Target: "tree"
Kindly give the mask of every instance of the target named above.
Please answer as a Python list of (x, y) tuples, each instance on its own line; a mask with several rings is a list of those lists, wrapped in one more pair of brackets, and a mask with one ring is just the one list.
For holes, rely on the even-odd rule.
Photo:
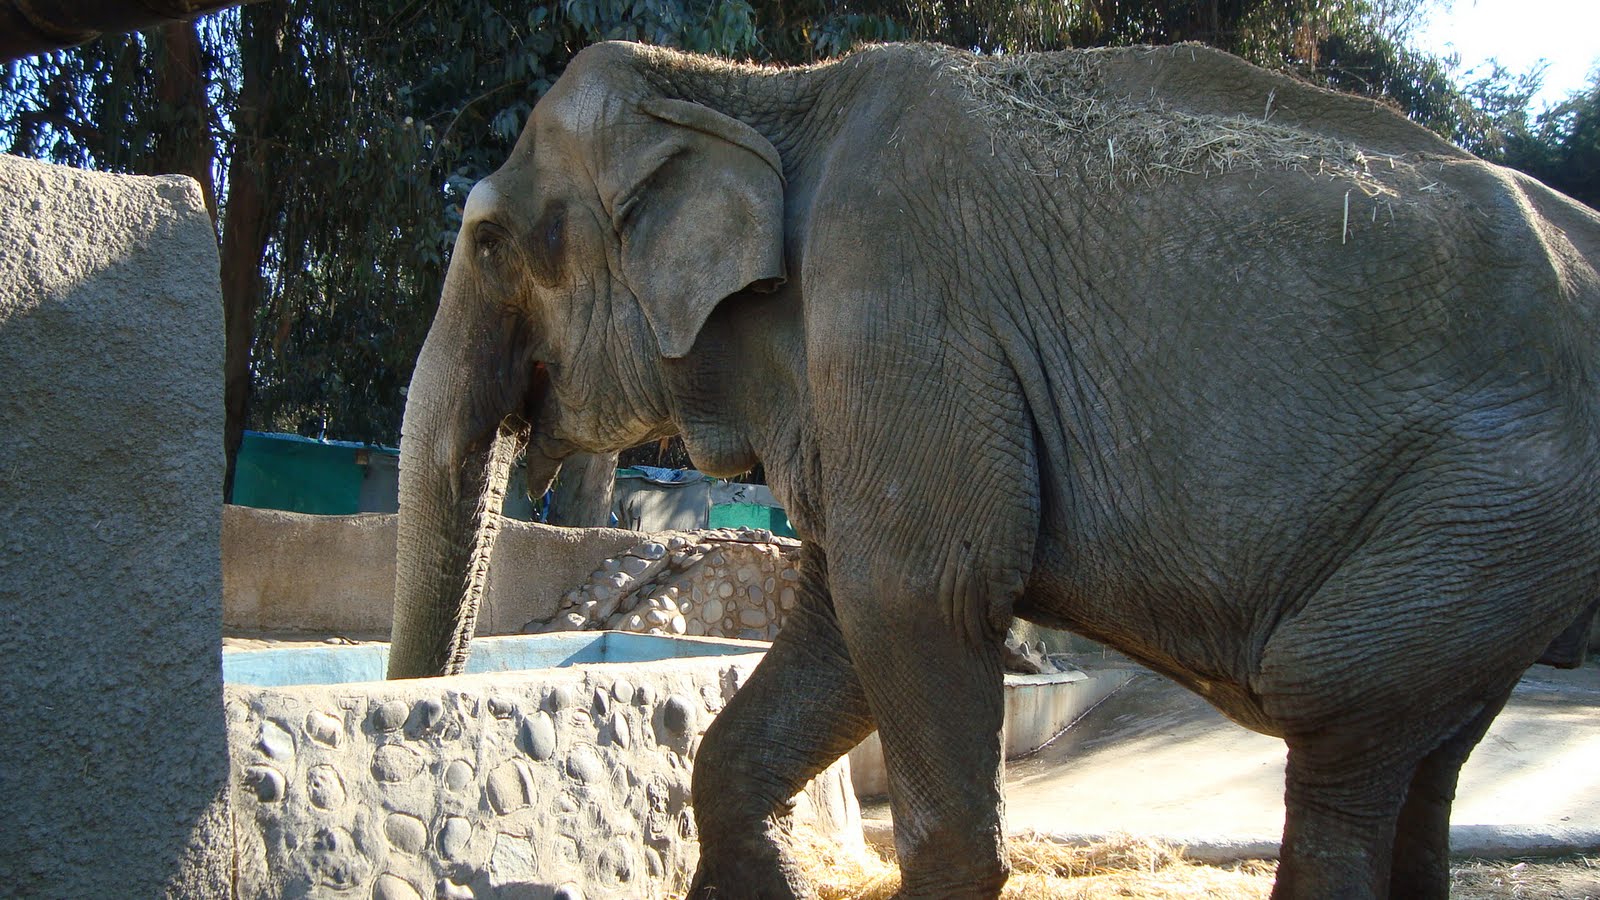
[(1499, 142), (1492, 148), (1494, 160), (1519, 169), (1590, 206), (1600, 210), (1600, 71), (1596, 71), (1587, 87), (1570, 95), (1565, 101), (1540, 114), (1530, 123), (1525, 114), (1512, 118), (1502, 130)]

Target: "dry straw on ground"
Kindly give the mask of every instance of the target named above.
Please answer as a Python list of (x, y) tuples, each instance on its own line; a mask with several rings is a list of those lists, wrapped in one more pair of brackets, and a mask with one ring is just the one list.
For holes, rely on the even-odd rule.
[[(1101, 898), (1152, 900), (1204, 897), (1219, 900), (1257, 900), (1270, 894), (1273, 865), (1251, 861), (1230, 867), (1202, 866), (1184, 859), (1181, 848), (1157, 841), (1130, 837), (1120, 837), (1086, 846), (1064, 845), (1044, 840), (1011, 838), (1007, 844), (1013, 872), (1001, 900), (1097, 900)], [(900, 885), (897, 867), (868, 850), (865, 855), (850, 855), (832, 844), (803, 834), (796, 835), (795, 855), (820, 900), (887, 900)]]
[[(1275, 862), (1248, 860), (1220, 867), (1187, 860), (1181, 847), (1146, 838), (1119, 836), (1089, 845), (1064, 845), (1041, 839), (1012, 837), (1007, 844), (1013, 872), (1001, 900), (1228, 900), (1264, 900), (1270, 895), (1277, 866)], [(1452, 868), (1452, 897), (1458, 900), (1600, 900), (1600, 861), (1581, 856), (1569, 859), (1522, 862), (1465, 862)], [(898, 871), (893, 860), (881, 858), (871, 850), (854, 854), (804, 830), (794, 835), (793, 854), (821, 900), (888, 900), (899, 885)]]

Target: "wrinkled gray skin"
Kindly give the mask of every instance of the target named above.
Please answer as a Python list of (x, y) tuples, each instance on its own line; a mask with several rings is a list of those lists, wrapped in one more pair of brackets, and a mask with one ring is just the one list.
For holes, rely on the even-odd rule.
[(1105, 95), (1156, 99), (1164, 113), (1235, 114), (1294, 128), (1364, 147), (1387, 194), (1371, 196), (1348, 177), (1272, 163), (1220, 172), (1165, 170), (1108, 183), (1089, 165), (1116, 150), (1091, 133), (1063, 160), (982, 114), (941, 51), (890, 45), (809, 70), (757, 71), (620, 43), (586, 49), (537, 107), (509, 162), (474, 190), (405, 412), (393, 678), (459, 670), (485, 576), (503, 468), (525, 440), (535, 488), (571, 453), (610, 451), (679, 431), (700, 469), (728, 476), (760, 463), (805, 541), (803, 599), (751, 680), (713, 723), (695, 760), (694, 803), (703, 849), (693, 897), (791, 897), (808, 891), (782, 849), (776, 818), (801, 785), (877, 726), (887, 754), (904, 897), (994, 897), (1007, 876), (1001, 817), (1002, 636), (1013, 615), (1098, 638), (1194, 689), (1235, 720), (1288, 742), (1287, 819), (1275, 897), (1446, 897), (1447, 820), (1458, 770), (1521, 674), (1600, 592), (1598, 323), (1600, 222), (1592, 212), (1516, 173), (1479, 162), (1374, 105), (1305, 87), (1199, 47), (1100, 54)]

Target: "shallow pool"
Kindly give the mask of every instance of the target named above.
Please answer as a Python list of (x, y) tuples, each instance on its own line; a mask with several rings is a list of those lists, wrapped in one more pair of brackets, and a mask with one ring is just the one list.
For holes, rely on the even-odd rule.
[[(601, 663), (633, 663), (677, 658), (726, 656), (764, 652), (766, 643), (712, 638), (667, 637), (611, 631), (584, 631), (567, 633), (486, 637), (474, 640), (465, 674), (515, 671)], [(368, 682), (385, 680), (389, 645), (385, 642), (342, 646), (302, 646), (270, 649), (226, 651), (223, 655), (223, 679), (230, 684), (274, 686)]]

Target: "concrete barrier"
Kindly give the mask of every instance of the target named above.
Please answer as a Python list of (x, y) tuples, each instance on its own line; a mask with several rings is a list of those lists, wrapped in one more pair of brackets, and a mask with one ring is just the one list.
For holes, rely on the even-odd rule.
[[(224, 510), (222, 536), (224, 626), (233, 632), (302, 632), (386, 639), (391, 622), (395, 565), (396, 515), (322, 516), (228, 505)], [(562, 528), (504, 518), (491, 563), (490, 585), (478, 617), (478, 633), (487, 635), (517, 633), (528, 620), (553, 618), (566, 591), (585, 582), (606, 558), (639, 544), (644, 534), (609, 528)]]
[[(1091, 673), (1075, 672), (1041, 675), (1006, 674), (1004, 693), (1006, 706), (1004, 724), (1005, 757), (1010, 760), (1034, 752), (1058, 735), (1080, 717), (1124, 685), (1136, 674), (1135, 670), (1110, 669)], [(859, 798), (880, 797), (889, 793), (888, 776), (878, 732), (874, 732), (849, 753), (853, 783)]]
[[(267, 687), (231, 682), (227, 688), (233, 793), (237, 820), (237, 897), (273, 898), (288, 896), (421, 897), (579, 897), (596, 900), (667, 896), (683, 890), (699, 856), (689, 799), (690, 771), (706, 726), (746, 679), (764, 650), (763, 644), (589, 633), (485, 638), (474, 657), (536, 661), (580, 657), (578, 644), (595, 645), (587, 658), (621, 660), (436, 679)], [(797, 796), (794, 819), (853, 849), (865, 848), (847, 760), (840, 760)], [(356, 657), (372, 648), (342, 647), (326, 651)], [(280, 651), (230, 651), (227, 656), (256, 656)]]
[(227, 897), (231, 873), (226, 753), (220, 673), (221, 593), (219, 564), (223, 326), (215, 236), (197, 184), (185, 177), (114, 177), (0, 155), (0, 618), (0, 895), (30, 897)]

